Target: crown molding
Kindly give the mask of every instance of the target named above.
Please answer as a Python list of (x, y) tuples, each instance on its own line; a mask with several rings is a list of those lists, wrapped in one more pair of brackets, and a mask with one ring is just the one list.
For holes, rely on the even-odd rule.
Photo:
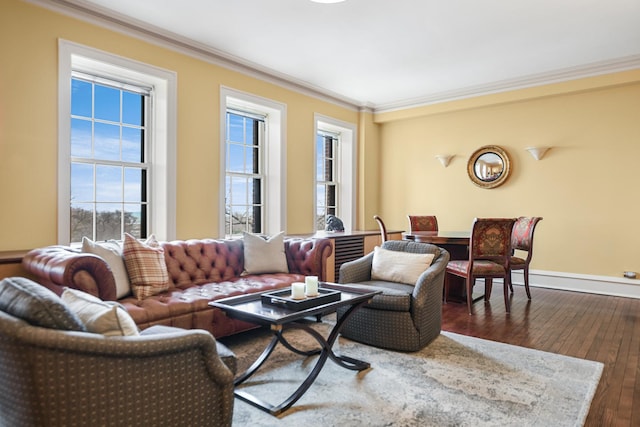
[(640, 69), (640, 54), (606, 61), (595, 62), (588, 64), (544, 73), (534, 74), (520, 78), (503, 80), (481, 85), (467, 87), (462, 89), (431, 94), (423, 97), (409, 99), (392, 103), (378, 104), (374, 110), (376, 113), (389, 112), (475, 97), (557, 83), (584, 78), (636, 69)]
[(272, 84), (356, 111), (363, 107), (363, 103), (358, 101), (316, 86), (302, 80), (213, 48), (190, 39), (81, 0), (23, 0), (29, 3), (99, 26), (131, 36), (152, 44), (214, 64)]
[(630, 56), (526, 76), (514, 79), (508, 79), (460, 89), (429, 94), (420, 97), (401, 100), (389, 103), (373, 104), (356, 100), (311, 84), (307, 82), (277, 71), (229, 54), (176, 34), (95, 5), (84, 0), (23, 0), (29, 3), (134, 37), (159, 46), (170, 49), (278, 86), (359, 112), (385, 113), (521, 89), (630, 70), (640, 68), (640, 55)]

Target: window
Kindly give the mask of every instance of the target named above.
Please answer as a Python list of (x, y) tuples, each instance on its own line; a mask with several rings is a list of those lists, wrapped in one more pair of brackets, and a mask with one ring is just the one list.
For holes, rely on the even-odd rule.
[(74, 72), (71, 81), (71, 204), (71, 242), (80, 242), (83, 236), (96, 240), (121, 239), (124, 231), (139, 238), (147, 237), (147, 198), (148, 166), (146, 162), (146, 130), (148, 103), (151, 92), (148, 88), (134, 87), (122, 88), (123, 82), (100, 79), (95, 76)]
[(221, 87), (221, 129), (220, 140), (226, 142), (220, 144), (221, 177), (220, 220), (220, 234), (227, 237), (247, 231), (270, 235), (285, 231), (286, 217), (286, 196), (285, 139), (283, 129), (285, 129), (286, 105), (228, 88)]
[(225, 235), (236, 235), (245, 231), (255, 233), (262, 233), (263, 203), (263, 184), (264, 180), (263, 171), (262, 152), (264, 136), (264, 117), (251, 115), (251, 113), (228, 110), (226, 116), (226, 178)]
[(324, 229), (326, 216), (330, 214), (339, 217), (342, 221), (346, 230), (352, 230), (355, 223), (355, 169), (355, 141), (356, 129), (355, 125), (316, 114), (315, 119), (316, 148), (315, 153), (315, 190), (316, 194), (315, 203), (314, 220), (318, 231)]
[(324, 230), (327, 216), (332, 215), (337, 216), (337, 172), (336, 174), (337, 161), (336, 156), (338, 152), (337, 147), (339, 135), (323, 131), (319, 131), (316, 137), (316, 194), (317, 198), (316, 205), (317, 212), (316, 223), (316, 230)]
[(124, 230), (142, 238), (152, 233), (162, 240), (175, 239), (175, 181), (176, 77), (175, 73), (62, 40), (59, 44), (58, 236), (59, 245), (78, 243), (84, 235), (99, 240), (114, 238), (120, 239)]

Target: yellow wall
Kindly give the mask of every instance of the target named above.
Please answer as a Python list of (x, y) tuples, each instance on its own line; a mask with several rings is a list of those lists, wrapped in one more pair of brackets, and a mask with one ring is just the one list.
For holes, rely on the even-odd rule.
[[(640, 71), (636, 71), (455, 102), (378, 115), (381, 131), (381, 164), (380, 213), (389, 228), (408, 228), (406, 214), (436, 214), (441, 230), (468, 230), (474, 217), (509, 216), (544, 216), (537, 230), (532, 268), (551, 271), (622, 277), (623, 270), (640, 271), (640, 255), (638, 249), (640, 230), (636, 225), (640, 204), (638, 195), (640, 147)], [(512, 175), (503, 186), (493, 189), (483, 189), (474, 185), (467, 176), (467, 160), (474, 150), (484, 145), (499, 145), (507, 151), (512, 161)], [(554, 147), (539, 161), (534, 160), (524, 147), (546, 145)], [(448, 168), (444, 168), (434, 157), (438, 154), (455, 154)]]
[[(295, 235), (313, 231), (313, 122), (314, 112), (358, 125), (358, 173), (357, 216), (359, 228), (376, 229), (372, 214), (381, 214), (390, 229), (407, 229), (406, 213), (438, 214), (441, 229), (468, 229), (474, 216), (543, 215), (536, 237), (534, 269), (620, 277), (623, 270), (640, 271), (640, 258), (637, 248), (640, 231), (635, 225), (640, 209), (637, 190), (640, 153), (640, 70), (393, 112), (375, 114), (347, 109), (126, 35), (17, 0), (3, 0), (0, 21), (0, 251), (25, 249), (57, 243), (57, 43), (61, 38), (176, 72), (178, 77), (177, 184), (177, 238), (216, 236), (218, 228), (219, 172), (219, 89), (226, 86), (287, 104), (287, 232)], [(480, 146), (490, 144), (501, 145), (511, 155), (513, 174), (504, 186), (489, 190), (474, 187), (465, 173), (468, 156)], [(532, 145), (554, 146), (541, 161), (535, 161), (523, 148)], [(457, 155), (445, 169), (434, 157), (437, 153)]]
[(293, 234), (313, 232), (313, 196), (314, 112), (357, 125), (359, 114), (355, 109), (348, 109), (262, 81), (199, 59), (17, 0), (3, 0), (0, 16), (0, 176), (0, 251), (25, 249), (57, 243), (57, 162), (58, 42), (60, 38), (176, 72), (178, 77), (177, 182), (177, 238), (215, 237), (218, 233), (219, 169), (219, 94), (221, 85), (287, 104), (287, 232)]

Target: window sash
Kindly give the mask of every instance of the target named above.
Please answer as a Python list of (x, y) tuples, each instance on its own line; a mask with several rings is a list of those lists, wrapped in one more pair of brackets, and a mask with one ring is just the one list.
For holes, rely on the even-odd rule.
[[(265, 206), (265, 183), (263, 154), (264, 150), (265, 116), (232, 108), (228, 108), (226, 115), (227, 124), (225, 142), (226, 146), (225, 175), (225, 235), (230, 236), (237, 235), (244, 231), (255, 233), (263, 233)], [(233, 116), (242, 118), (242, 128), (241, 137), (231, 124)], [(246, 131), (250, 123), (251, 132)], [(241, 158), (239, 163), (237, 157)]]
[[(69, 144), (73, 144), (73, 138), (80, 136), (85, 139), (88, 150), (84, 155), (69, 155), (70, 165), (73, 172), (74, 165), (85, 165), (91, 167), (83, 169), (92, 176), (70, 176), (71, 194), (77, 193), (79, 187), (85, 187), (82, 199), (70, 198), (70, 243), (79, 242), (85, 235), (93, 240), (121, 239), (124, 231), (139, 237), (146, 237), (148, 224), (149, 164), (145, 161), (149, 138), (146, 128), (151, 92), (148, 88), (136, 87), (126, 83), (78, 72), (72, 70), (71, 81), (78, 80), (91, 83), (91, 91), (90, 100), (76, 100), (76, 102), (89, 102), (91, 109), (84, 114), (71, 114), (74, 109), (74, 96), (71, 96), (70, 122), (72, 123)], [(105, 124), (117, 131), (118, 145), (116, 159), (109, 159), (97, 154), (97, 124)], [(106, 87), (118, 90), (118, 105), (108, 105), (109, 110), (117, 112), (118, 120), (101, 119), (96, 117), (96, 87)], [(123, 118), (125, 106), (124, 96), (125, 92), (133, 93), (141, 97), (139, 124), (125, 123)], [(122, 158), (127, 155), (122, 147), (127, 143), (124, 129), (131, 129), (139, 131), (139, 139), (134, 146), (134, 153), (139, 152), (140, 161), (127, 161)], [(90, 125), (90, 135), (74, 134), (74, 124), (85, 122)], [(104, 172), (112, 171), (101, 179), (99, 175), (100, 170)], [(104, 146), (112, 149), (113, 141), (107, 141)], [(133, 191), (136, 195), (128, 199)], [(141, 147), (135, 148), (138, 142)]]
[(316, 143), (323, 146), (316, 148), (318, 155), (316, 166), (316, 230), (323, 230), (326, 225), (326, 219), (328, 215), (332, 215), (336, 216), (339, 208), (338, 203), (339, 197), (338, 193), (339, 185), (337, 176), (338, 170), (338, 154), (339, 134), (318, 129)]

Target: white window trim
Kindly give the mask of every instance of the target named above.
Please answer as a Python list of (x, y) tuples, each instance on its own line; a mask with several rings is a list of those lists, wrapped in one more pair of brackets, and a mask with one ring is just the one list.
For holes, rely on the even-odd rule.
[(286, 131), (286, 105), (278, 102), (243, 92), (227, 87), (221, 86), (220, 93), (220, 161), (219, 236), (225, 236), (226, 157), (226, 113), (228, 108), (240, 109), (258, 113), (265, 116), (265, 146), (263, 150), (265, 184), (263, 230), (264, 234), (272, 235), (286, 230)]
[(155, 234), (159, 240), (172, 240), (176, 238), (176, 132), (177, 78), (176, 73), (65, 40), (59, 39), (58, 124), (58, 244), (68, 245), (70, 238), (70, 146), (71, 71), (75, 69), (116, 79), (126, 79), (132, 83), (154, 87), (154, 104), (150, 106), (149, 113), (151, 145), (148, 149), (151, 177), (149, 199), (149, 232)]
[(341, 219), (346, 231), (352, 231), (355, 224), (356, 202), (355, 198), (356, 192), (356, 144), (357, 126), (351, 123), (345, 122), (326, 116), (316, 113), (314, 116), (314, 164), (314, 201), (313, 220), (314, 228), (316, 223), (317, 199), (316, 171), (315, 166), (318, 160), (315, 147), (318, 131), (322, 130), (338, 134), (340, 135), (338, 146), (337, 172), (338, 192), (338, 203), (336, 215)]

